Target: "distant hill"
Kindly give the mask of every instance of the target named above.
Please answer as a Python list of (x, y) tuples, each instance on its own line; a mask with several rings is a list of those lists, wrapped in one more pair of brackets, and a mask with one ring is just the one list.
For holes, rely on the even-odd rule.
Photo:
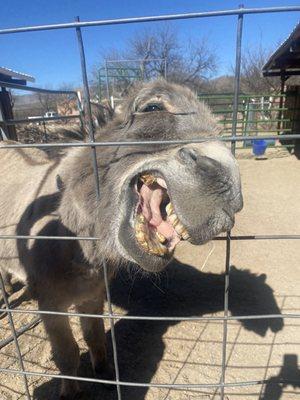
[(234, 76), (227, 75), (223, 75), (206, 81), (203, 81), (201, 85), (200, 90), (197, 91), (200, 93), (233, 93), (234, 89)]
[(17, 95), (14, 94), (14, 107), (19, 108), (17, 107), (22, 107), (25, 105), (31, 104), (37, 102), (39, 102), (38, 101), (37, 97), (33, 94)]
[(36, 94), (31, 94), (19, 95), (13, 94), (13, 104), (14, 104), (13, 108), (14, 118), (17, 119), (21, 119), (26, 118), (30, 116), (39, 116), (44, 115), (45, 111), (39, 99)]

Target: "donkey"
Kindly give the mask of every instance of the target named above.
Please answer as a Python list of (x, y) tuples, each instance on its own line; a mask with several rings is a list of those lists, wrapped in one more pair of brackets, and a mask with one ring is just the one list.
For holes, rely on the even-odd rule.
[[(157, 273), (165, 268), (172, 258), (176, 246), (182, 239), (201, 246), (221, 232), (229, 231), (233, 227), (235, 214), (242, 209), (243, 204), (239, 171), (236, 161), (227, 147), (218, 139), (219, 131), (216, 121), (208, 108), (187, 88), (161, 80), (137, 86), (124, 102), (121, 110), (107, 126), (96, 132), (96, 141), (128, 141), (128, 146), (102, 147), (96, 149), (100, 187), (100, 199), (96, 193), (91, 149), (86, 147), (68, 149), (62, 154), (49, 157), (44, 151), (36, 149), (1, 149), (0, 204), (1, 227), (0, 234), (23, 235), (96, 237), (98, 240), (33, 240), (0, 240), (0, 267), (8, 282), (10, 273), (25, 282), (33, 298), (37, 300), (40, 310), (65, 311), (73, 304), (80, 313), (102, 314), (105, 295), (103, 266), (105, 262), (110, 279), (121, 265), (136, 264), (145, 271)], [(54, 361), (62, 374), (76, 376), (79, 363), (79, 351), (67, 317), (43, 314), (42, 318), (51, 343)], [(89, 349), (92, 365), (96, 375), (106, 379), (113, 377), (107, 358), (103, 319), (81, 317), (81, 324), (84, 338)], [(151, 143), (143, 146), (130, 145), (130, 141), (185, 140), (209, 138), (197, 144), (173, 145)], [(77, 380), (62, 380), (61, 399), (73, 399), (80, 390)]]

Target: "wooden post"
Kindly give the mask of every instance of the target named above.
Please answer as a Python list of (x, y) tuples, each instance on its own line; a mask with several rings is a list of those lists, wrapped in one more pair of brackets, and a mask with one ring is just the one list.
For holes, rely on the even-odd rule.
[[(290, 130), (289, 134), (300, 134), (300, 86), (296, 85), (288, 85), (286, 89), (286, 94), (284, 106), (285, 109), (283, 114), (284, 122), (284, 128), (289, 128)], [(282, 145), (294, 145), (294, 153), (296, 157), (300, 159), (300, 139), (294, 139), (296, 140), (282, 141)]]
[(281, 77), (281, 84), (280, 95), (279, 106), (279, 110), (277, 118), (278, 118), (277, 127), (277, 135), (279, 135), (282, 128), (282, 122), (283, 110), (282, 110), (284, 103), (283, 95), (285, 94), (285, 85), (286, 77), (283, 70)]
[[(4, 88), (2, 86), (0, 93), (0, 105), (2, 117), (4, 121), (10, 119), (13, 119), (13, 113), (10, 95), (8, 91)], [(5, 133), (8, 139), (17, 141), (17, 135), (16, 130), (14, 125), (6, 125), (5, 122), (1, 121), (0, 122), (1, 126)]]

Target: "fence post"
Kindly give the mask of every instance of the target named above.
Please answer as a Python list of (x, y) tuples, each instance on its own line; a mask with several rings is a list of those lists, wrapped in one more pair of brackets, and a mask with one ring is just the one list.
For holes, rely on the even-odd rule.
[[(11, 312), (7, 311), (7, 314), (15, 346), (21, 370), (25, 373), (25, 369), (23, 361), (21, 352), (18, 341), (17, 334), (13, 320), (13, 318)], [(5, 289), (4, 281), (0, 270), (0, 294), (2, 291), (2, 294), (6, 310), (9, 310), (10, 308)], [(31, 397), (29, 392), (29, 388), (27, 376), (28, 375), (24, 374), (23, 377), (25, 389), (25, 393), (27, 400), (31, 400)]]
[(106, 59), (105, 64), (105, 70), (106, 86), (106, 91), (107, 99), (109, 102), (110, 98), (109, 82), (108, 69), (108, 63)]
[[(95, 142), (91, 106), (90, 99), (90, 95), (87, 76), (85, 55), (83, 41), (80, 27), (76, 27), (76, 31), (80, 55), (81, 67), (83, 84), (84, 88), (85, 105), (88, 121), (88, 128), (89, 138), (91, 142)], [(100, 198), (99, 175), (98, 170), (96, 150), (96, 146), (91, 146), (93, 165), (95, 179), (95, 183), (96, 195), (98, 201)], [(79, 17), (77, 17), (75, 21), (79, 22)]]
[[(233, 113), (232, 130), (232, 137), (235, 138), (236, 136), (237, 119), (238, 111), (238, 104), (240, 84), (241, 53), (241, 49), (243, 26), (243, 15), (242, 13), (238, 15), (237, 29), (236, 44), (236, 59), (235, 70), (234, 93)], [(231, 241), (230, 232), (228, 232), (226, 239), (226, 254), (225, 271), (224, 294), (224, 316), (228, 317), (229, 299), (230, 270), (230, 259)], [(224, 400), (225, 382), (226, 358), (226, 354), (228, 327), (228, 321), (224, 319), (223, 324), (222, 356), (221, 384), (224, 384), (221, 388), (221, 400)], [(231, 143), (231, 151), (235, 156), (236, 142), (233, 140)]]

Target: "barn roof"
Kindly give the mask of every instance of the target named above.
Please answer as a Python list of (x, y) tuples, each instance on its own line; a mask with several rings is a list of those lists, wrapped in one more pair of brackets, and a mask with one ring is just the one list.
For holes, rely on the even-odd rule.
[(264, 76), (279, 76), (283, 75), (285, 76), (300, 75), (300, 23), (298, 23), (294, 29), (288, 37), (277, 49), (271, 56), (267, 62), (264, 66), (262, 70)]
[[(12, 79), (10, 78), (14, 78), (23, 81), (35, 82), (35, 78), (33, 76), (19, 72), (13, 70), (8, 68), (2, 67), (0, 67), (0, 77), (2, 76)], [(0, 80), (2, 80), (1, 77)]]

